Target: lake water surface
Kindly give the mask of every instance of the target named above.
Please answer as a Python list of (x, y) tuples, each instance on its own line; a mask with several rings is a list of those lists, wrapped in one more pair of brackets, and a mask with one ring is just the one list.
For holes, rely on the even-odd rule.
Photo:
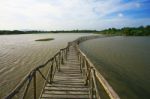
[[(13, 35), (0, 35), (0, 99), (8, 94), (20, 81), (27, 73), (35, 67), (40, 65), (44, 63), (54, 55), (60, 49), (66, 47), (67, 43), (76, 39), (79, 37), (87, 35), (91, 35), (90, 34), (80, 33), (81, 34), (75, 33), (58, 33), (56, 34), (31, 34)], [(36, 39), (40, 39), (42, 38), (53, 38), (56, 40), (39, 42), (35, 41)]]
[(81, 43), (80, 47), (87, 55), (96, 66), (98, 70), (99, 70), (112, 86), (114, 90), (118, 93), (121, 98), (122, 99), (150, 99), (150, 37), (129, 37), (118, 36), (114, 37), (110, 37), (102, 38), (91, 40)]

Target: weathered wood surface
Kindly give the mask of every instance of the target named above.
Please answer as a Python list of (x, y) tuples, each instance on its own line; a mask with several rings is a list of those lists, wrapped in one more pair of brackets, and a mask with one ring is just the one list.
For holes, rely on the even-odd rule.
[(71, 99), (75, 98), (76, 99), (88, 99), (89, 97), (89, 90), (88, 86), (85, 86), (84, 79), (80, 70), (80, 63), (78, 59), (77, 52), (74, 46), (70, 46), (69, 48), (69, 52), (67, 56), (68, 56), (66, 61), (65, 61), (63, 65), (62, 64), (59, 72), (58, 70), (55, 74), (52, 84), (46, 83), (44, 89), (40, 98), (43, 99), (60, 99), (67, 99), (65, 98)]

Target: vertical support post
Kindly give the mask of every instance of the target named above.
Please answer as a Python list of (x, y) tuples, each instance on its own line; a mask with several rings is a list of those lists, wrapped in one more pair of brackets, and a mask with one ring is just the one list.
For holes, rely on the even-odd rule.
[(82, 68), (84, 68), (84, 74), (86, 78), (88, 75), (87, 66), (85, 56), (83, 56), (83, 61), (82, 65), (83, 63)]
[(22, 99), (25, 99), (27, 92), (30, 86), (30, 83), (32, 79), (31, 75), (29, 75), (28, 78), (28, 83), (25, 89)]
[(36, 99), (36, 70), (33, 75), (33, 81), (34, 89), (33, 87), (34, 91), (34, 99)]
[(80, 53), (77, 49), (77, 53), (78, 59), (80, 62)]
[(67, 51), (69, 51), (70, 43), (71, 42), (68, 42)]
[(80, 56), (80, 61), (79, 59), (80, 63), (80, 67), (82, 67), (82, 56)]
[(80, 64), (80, 71), (82, 74), (83, 70), (82, 72), (83, 68), (81, 64), (81, 60), (80, 57), (81, 57), (78, 51), (78, 56)]
[[(88, 77), (89, 73), (88, 69), (87, 68), (88, 63), (87, 65), (86, 62), (85, 56), (83, 56), (83, 61), (84, 59), (83, 63), (82, 68), (84, 68), (84, 73), (85, 77)], [(88, 81), (88, 80), (87, 79), (87, 81)]]
[(78, 51), (79, 55), (79, 61), (81, 61), (81, 53), (79, 52)]
[(79, 51), (77, 50), (79, 52), (77, 52), (79, 63), (80, 61), (80, 71), (82, 74), (83, 70), (83, 67), (81, 61), (81, 56)]
[(59, 62), (59, 69), (60, 71), (61, 59), (61, 52), (59, 52), (58, 60)]
[(82, 56), (82, 67), (85, 67), (85, 61), (86, 61), (84, 56)]
[(67, 54), (69, 51), (69, 46), (70, 48), (69, 44), (66, 50), (67, 50)]
[(64, 58), (66, 61), (66, 49), (64, 49)]
[(57, 55), (55, 58), (56, 67), (59, 72), (60, 70), (58, 62)]
[(63, 53), (64, 54), (62, 49), (61, 51), (61, 64), (64, 64), (64, 58), (63, 55), (64, 57)]
[(91, 93), (90, 91), (91, 95), (91, 99), (93, 99), (94, 94), (93, 89), (94, 84), (93, 86), (93, 80), (91, 72), (91, 69), (90, 71), (90, 89)]
[(96, 98), (96, 99), (100, 99), (100, 96), (98, 92), (98, 89), (96, 81), (96, 76), (95, 69), (92, 68), (91, 70), (92, 72), (93, 78), (92, 76), (94, 87), (95, 91), (94, 89), (94, 94)]
[(67, 59), (67, 55), (68, 51), (67, 53), (67, 48), (65, 49), (66, 53), (66, 61)]
[(53, 68), (54, 58), (53, 58), (51, 67), (50, 72), (50, 76), (49, 74), (50, 80), (50, 85), (52, 82), (53, 70)]

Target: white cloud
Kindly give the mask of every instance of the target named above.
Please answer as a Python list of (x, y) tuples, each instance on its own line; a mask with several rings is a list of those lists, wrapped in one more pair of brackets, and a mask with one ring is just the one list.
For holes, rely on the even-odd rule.
[[(113, 19), (106, 19), (106, 16), (112, 13), (119, 12), (132, 9), (136, 7), (138, 8), (141, 7), (140, 3), (134, 2), (124, 3), (120, 2), (123, 0), (0, 0), (0, 29), (44, 29), (48, 30), (61, 29), (99, 29), (103, 28), (103, 24), (107, 23), (109, 25), (108, 26), (113, 23), (110, 22), (114, 22)], [(121, 13), (117, 15), (121, 17), (124, 15)], [(123, 20), (121, 19), (115, 19), (115, 21), (119, 20)], [(131, 23), (132, 21), (133, 20), (129, 21)]]
[(121, 13), (118, 13), (119, 18), (120, 17), (121, 17), (125, 16)]

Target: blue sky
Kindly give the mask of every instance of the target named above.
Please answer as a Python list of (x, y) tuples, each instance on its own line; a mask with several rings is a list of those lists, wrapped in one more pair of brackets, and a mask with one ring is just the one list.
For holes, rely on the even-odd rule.
[(101, 30), (107, 28), (116, 27), (114, 28), (129, 27), (137, 27), (143, 25), (150, 25), (150, 0), (0, 0), (0, 30), (4, 30), (2, 29), (8, 30), (8, 29), (12, 30), (16, 29), (20, 30), (22, 29), (43, 30), (63, 30), (82, 29), (92, 29)]

